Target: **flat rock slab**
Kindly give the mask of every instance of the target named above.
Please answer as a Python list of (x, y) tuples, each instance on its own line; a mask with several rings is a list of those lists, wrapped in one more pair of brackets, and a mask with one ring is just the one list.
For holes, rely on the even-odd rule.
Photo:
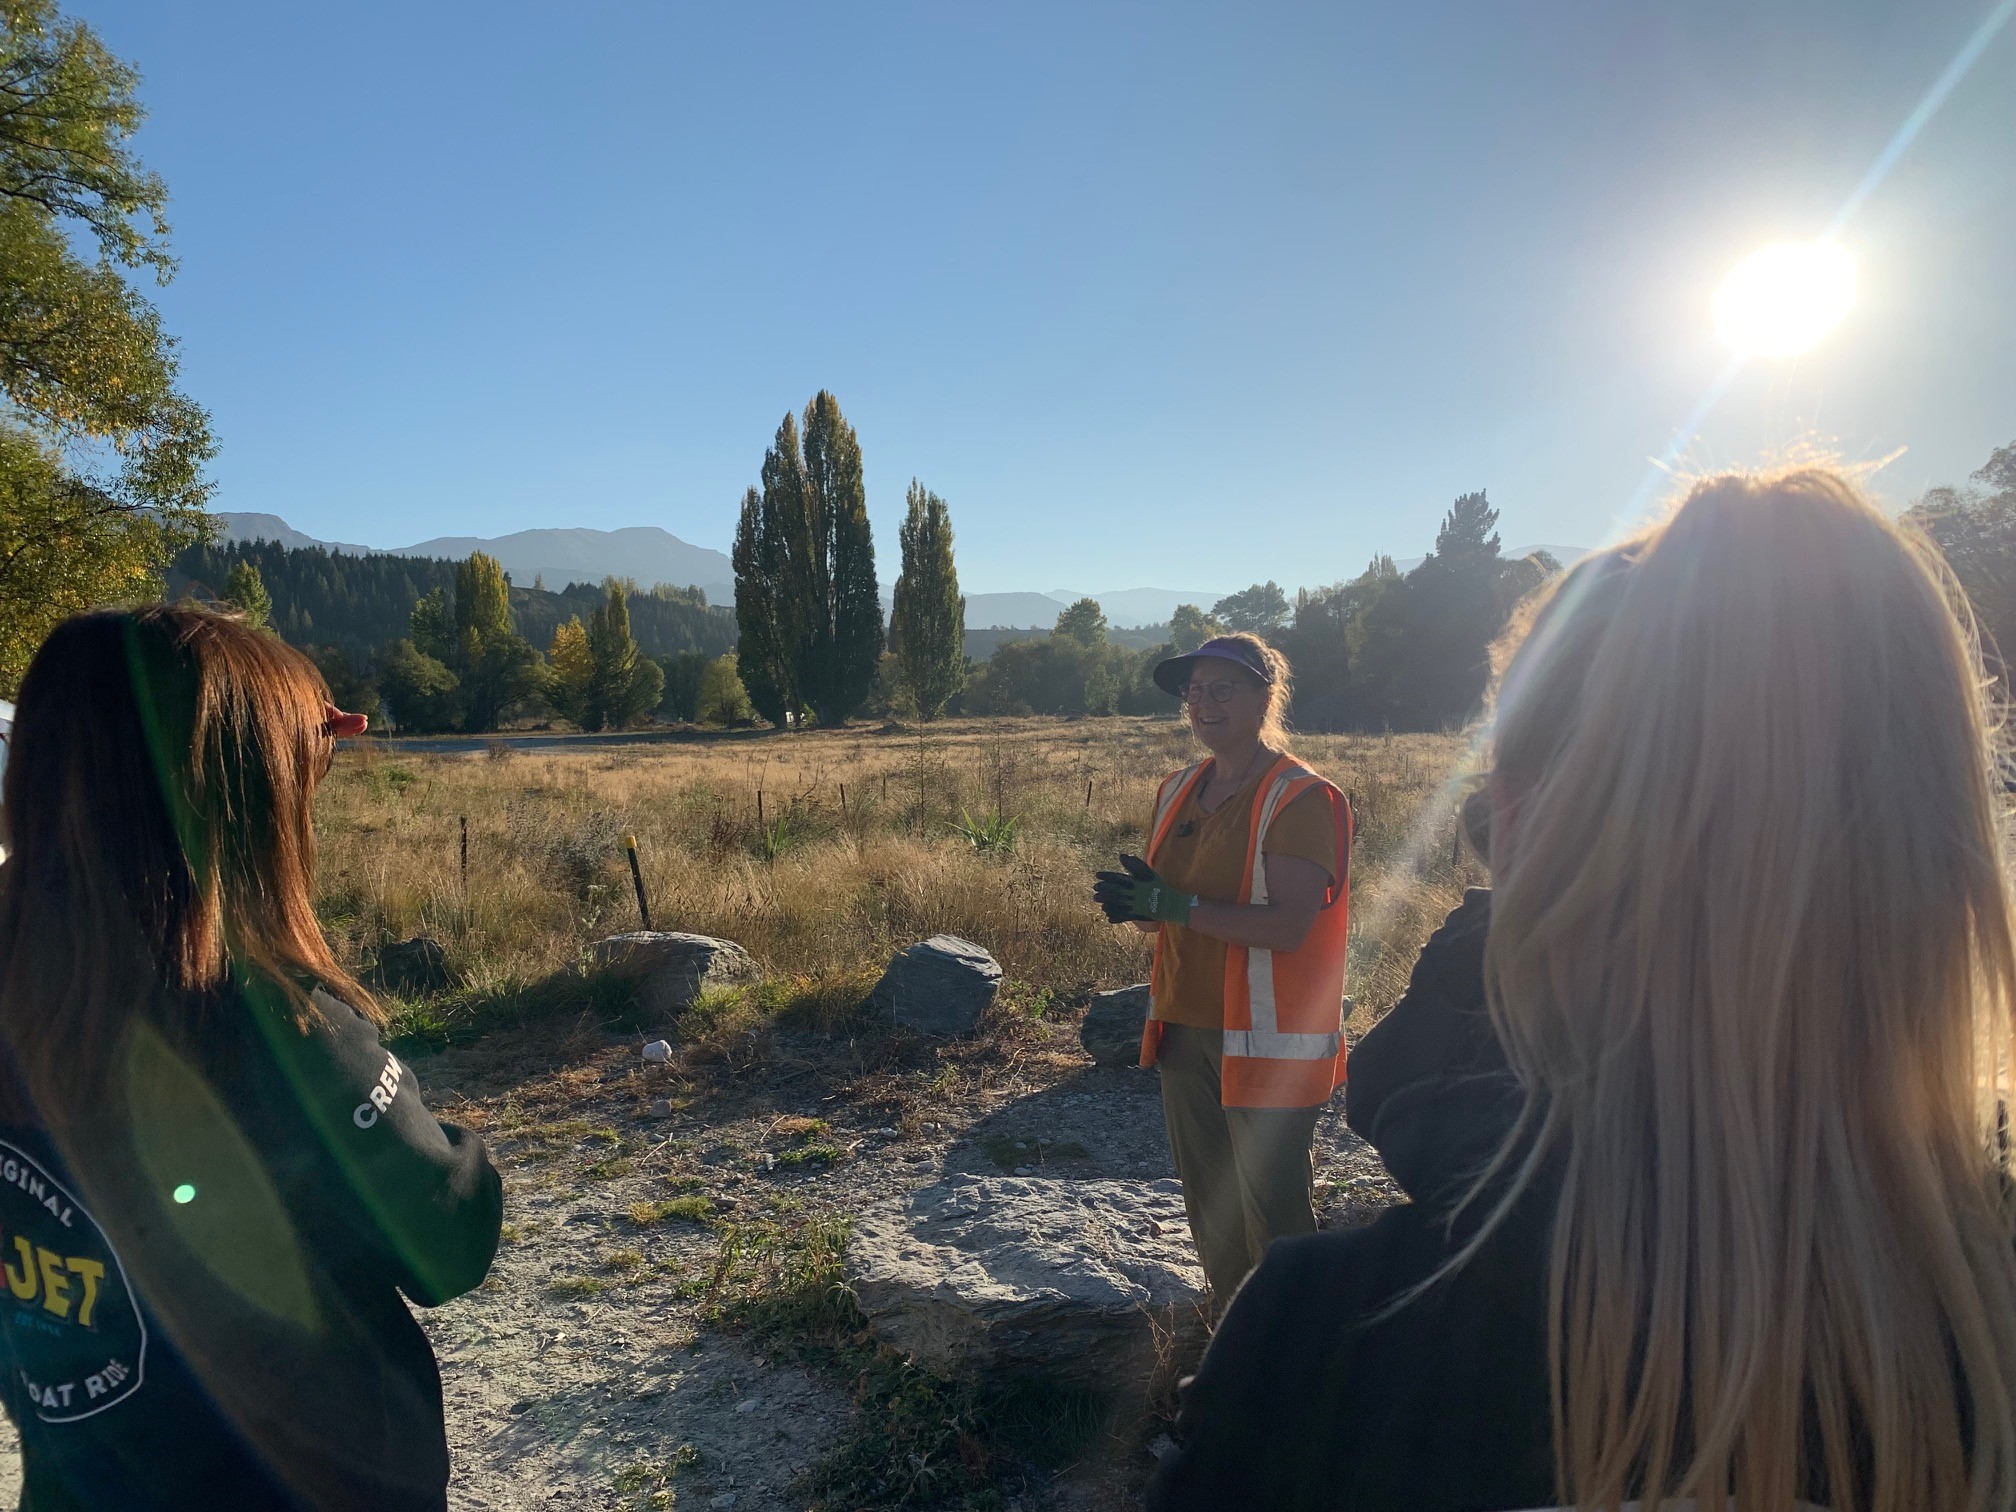
[(1205, 1280), (1195, 1260), (1179, 1183), (1172, 1181), (1071, 1181), (955, 1174), (932, 1186), (871, 1206), (858, 1217), (845, 1256), (846, 1273), (861, 1307), (883, 1338), (924, 1368), (946, 1376), (969, 1370), (1035, 1370), (1098, 1392), (1121, 1392), (1153, 1378), (1157, 1359), (1173, 1347), (1193, 1360), (1204, 1339)]
[(1151, 1008), (1151, 987), (1147, 984), (1140, 984), (1116, 990), (1095, 993), (1080, 1028), (1080, 1044), (1098, 1065), (1113, 1067), (1138, 1066), (1143, 1030)]
[(753, 979), (758, 974), (755, 962), (739, 944), (723, 939), (681, 932), (636, 931), (601, 939), (592, 947), (595, 967), (619, 979), (638, 982), (641, 1005), (653, 1013), (671, 1014), (690, 1006), (702, 993)]
[(922, 1033), (943, 1036), (967, 1035), (997, 996), (1003, 969), (984, 948), (955, 936), (940, 933), (895, 955), (873, 992), (870, 1003), (891, 1014), (895, 1023)]

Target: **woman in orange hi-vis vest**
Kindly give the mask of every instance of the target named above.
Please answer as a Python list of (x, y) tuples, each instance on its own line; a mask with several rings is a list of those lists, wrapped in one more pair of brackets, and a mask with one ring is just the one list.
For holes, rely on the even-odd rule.
[(1156, 933), (1152, 1016), (1143, 1035), (1142, 1064), (1159, 1065), (1166, 1122), (1196, 1246), (1221, 1310), (1273, 1239), (1313, 1231), (1311, 1142), (1321, 1108), (1345, 1077), (1342, 1035), (1351, 817), (1340, 790), (1288, 753), (1284, 720), (1290, 677), (1287, 659), (1255, 635), (1220, 636), (1155, 668), (1156, 684), (1183, 700), (1192, 731), (1209, 755), (1164, 779), (1152, 815), (1146, 859), (1123, 856), (1123, 871), (1099, 873), (1094, 896), (1111, 920)]

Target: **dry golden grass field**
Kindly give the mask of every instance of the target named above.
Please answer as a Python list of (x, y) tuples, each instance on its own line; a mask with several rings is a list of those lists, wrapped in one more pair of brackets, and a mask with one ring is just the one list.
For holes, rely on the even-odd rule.
[[(898, 1507), (1004, 1512), (1103, 1512), (1138, 1505), (1154, 1442), (1193, 1359), (1162, 1358), (1119, 1395), (1092, 1400), (1023, 1380), (930, 1376), (880, 1341), (846, 1286), (843, 1249), (855, 1215), (944, 1178), (1035, 1171), (1048, 1180), (1158, 1181), (1172, 1176), (1154, 1075), (1092, 1065), (1077, 1032), (1088, 993), (1146, 977), (1145, 937), (1107, 925), (1090, 900), (1091, 872), (1140, 844), (1156, 781), (1192, 754), (1173, 720), (948, 720), (930, 727), (593, 741), (535, 751), (397, 742), (345, 751), (319, 797), (321, 912), (341, 954), (370, 981), (381, 945), (425, 933), (444, 944), (454, 985), (387, 999), (397, 1043), (437, 1111), (483, 1133), (506, 1180), (506, 1241), (484, 1286), (425, 1318), (442, 1361), (453, 1470), (450, 1512), (522, 1512), (557, 1504), (614, 1512), (704, 1504), (754, 1512), (879, 1512)], [(1452, 853), (1460, 737), (1311, 737), (1300, 751), (1355, 798), (1353, 1028), (1362, 1029), (1400, 993), (1419, 945), (1481, 871)], [(656, 926), (726, 936), (753, 952), (765, 976), (658, 1020), (581, 964), (591, 942), (639, 922), (622, 843), (635, 833)], [(984, 944), (1006, 968), (1003, 994), (970, 1036), (938, 1041), (899, 1030), (861, 1005), (891, 954), (940, 930)], [(1325, 1111), (1314, 1142), (1319, 1215), (1325, 1225), (1362, 1221), (1396, 1196), (1372, 1152), (1345, 1128), (1341, 1096)], [(639, 1047), (661, 1036), (672, 1053), (646, 1064)]]
[[(1039, 1003), (1145, 979), (1144, 937), (1108, 926), (1089, 901), (1092, 871), (1139, 847), (1157, 780), (1192, 756), (1186, 730), (1170, 719), (949, 721), (921, 728), (713, 736), (678, 742), (430, 754), (424, 745), (368, 746), (345, 754), (318, 799), (322, 917), (353, 965), (366, 966), (380, 942), (426, 933), (442, 940), (463, 986), (437, 1003), (404, 1007), (408, 1029), (443, 1032), (479, 1027), (482, 1016), (573, 964), (591, 941), (639, 922), (622, 843), (636, 834), (655, 926), (729, 937), (749, 949), (786, 997), (838, 1003), (862, 994), (893, 951), (942, 930), (979, 942), (1001, 961), (1013, 991)], [(1361, 1026), (1397, 996), (1416, 948), (1477, 873), (1455, 859), (1452, 779), (1465, 753), (1457, 736), (1308, 736), (1299, 751), (1352, 795), (1359, 826), (1353, 861), (1353, 987)]]

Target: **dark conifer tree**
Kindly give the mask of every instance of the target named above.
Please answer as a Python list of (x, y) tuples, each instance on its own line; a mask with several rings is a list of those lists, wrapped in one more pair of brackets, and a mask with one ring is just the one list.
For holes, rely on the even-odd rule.
[(232, 567), (226, 579), (224, 602), (242, 613), (248, 622), (256, 627), (265, 628), (269, 622), (272, 606), (271, 599), (256, 563), (241, 560)]
[(663, 693), (663, 673), (658, 664), (642, 656), (631, 634), (627, 585), (612, 579), (606, 585), (606, 600), (590, 619), (584, 631), (592, 669), (590, 701), (592, 723), (586, 727), (621, 729), (656, 707)]
[(837, 725), (859, 709), (873, 690), (884, 637), (858, 440), (830, 393), (820, 392), (805, 411), (806, 441), (802, 450), (796, 418), (786, 414), (762, 465), (761, 490), (746, 493), (734, 549), (741, 677), (754, 705), (771, 723), (786, 725), (808, 710), (822, 723)]
[(874, 689), (884, 638), (872, 534), (866, 511), (862, 459), (858, 438), (832, 394), (822, 389), (808, 405), (804, 416), (806, 516), (813, 548), (809, 574), (811, 616), (801, 666), (801, 690), (822, 725), (838, 725), (858, 711)]
[(1400, 592), (1386, 595), (1367, 617), (1364, 673), (1370, 690), (1377, 690), (1380, 718), (1396, 729), (1434, 729), (1463, 723), (1477, 711), (1488, 679), (1489, 646), (1506, 621), (1499, 580), (1505, 566), (1496, 529), (1497, 515), (1483, 492), (1459, 496), (1446, 515), (1432, 552), (1404, 581)]
[(752, 487), (745, 492), (732, 551), (735, 580), (735, 599), (740, 667), (751, 704), (762, 718), (782, 728), (787, 722), (794, 702), (791, 648), (787, 644), (779, 597), (782, 589), (778, 567), (778, 551), (763, 495)]
[(903, 569), (895, 586), (890, 636), (904, 683), (923, 720), (934, 719), (961, 686), (964, 678), (964, 600), (959, 591), (949, 514), (944, 500), (913, 480), (907, 496), (908, 513), (899, 533)]

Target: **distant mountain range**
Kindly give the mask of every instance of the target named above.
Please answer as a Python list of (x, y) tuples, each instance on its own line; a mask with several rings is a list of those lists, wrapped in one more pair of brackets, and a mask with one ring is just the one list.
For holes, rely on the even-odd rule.
[[(658, 584), (700, 587), (711, 604), (733, 606), (733, 565), (726, 554), (689, 543), (658, 527), (633, 527), (609, 531), (581, 528), (527, 530), (494, 538), (440, 537), (405, 546), (388, 548), (324, 541), (297, 531), (278, 515), (259, 513), (217, 513), (221, 542), (265, 540), (296, 548), (317, 547), (353, 555), (374, 554), (460, 560), (479, 550), (495, 557), (518, 585), (529, 587), (542, 578), (547, 589), (558, 592), (570, 583), (600, 584), (607, 577), (629, 578), (647, 589)], [(1062, 608), (1085, 596), (1097, 599), (1115, 629), (1165, 625), (1178, 605), (1193, 604), (1207, 610), (1233, 588), (1180, 590), (1143, 587), (1088, 593), (1075, 590), (967, 594), (967, 628), (1050, 629)], [(1509, 549), (1503, 554), (1516, 559), (1545, 549), (1566, 566), (1587, 553), (1584, 547), (1533, 545)], [(1420, 564), (1419, 557), (1396, 563), (1403, 573)], [(886, 587), (883, 596), (885, 613), (892, 599)]]
[(352, 555), (373, 554), (460, 560), (480, 550), (496, 558), (517, 585), (530, 587), (542, 577), (547, 588), (556, 592), (574, 582), (598, 584), (610, 576), (632, 579), (645, 589), (661, 584), (701, 587), (711, 603), (733, 604), (733, 569), (728, 555), (689, 543), (657, 527), (633, 527), (610, 531), (579, 528), (527, 530), (494, 538), (440, 537), (401, 547), (376, 547), (319, 540), (295, 530), (275, 514), (219, 513), (214, 516), (221, 524), (220, 542), (267, 540), (294, 548), (319, 547)]
[[(527, 530), (494, 538), (440, 537), (400, 547), (379, 547), (322, 540), (296, 530), (274, 514), (218, 512), (219, 543), (264, 540), (295, 548), (318, 547), (351, 555), (373, 554), (460, 560), (479, 550), (496, 558), (517, 585), (530, 587), (539, 578), (555, 592), (574, 582), (598, 584), (610, 576), (633, 579), (644, 589), (660, 584), (701, 587), (711, 604), (733, 605), (733, 565), (725, 553), (693, 545), (657, 527), (634, 527), (610, 531), (581, 528)], [(1193, 603), (1206, 608), (1226, 595), (1223, 591), (1138, 588), (1090, 595), (1066, 590), (968, 595), (966, 621), (969, 627), (1051, 628), (1061, 608), (1084, 596), (1097, 598), (1116, 628), (1166, 623), (1177, 604)]]

